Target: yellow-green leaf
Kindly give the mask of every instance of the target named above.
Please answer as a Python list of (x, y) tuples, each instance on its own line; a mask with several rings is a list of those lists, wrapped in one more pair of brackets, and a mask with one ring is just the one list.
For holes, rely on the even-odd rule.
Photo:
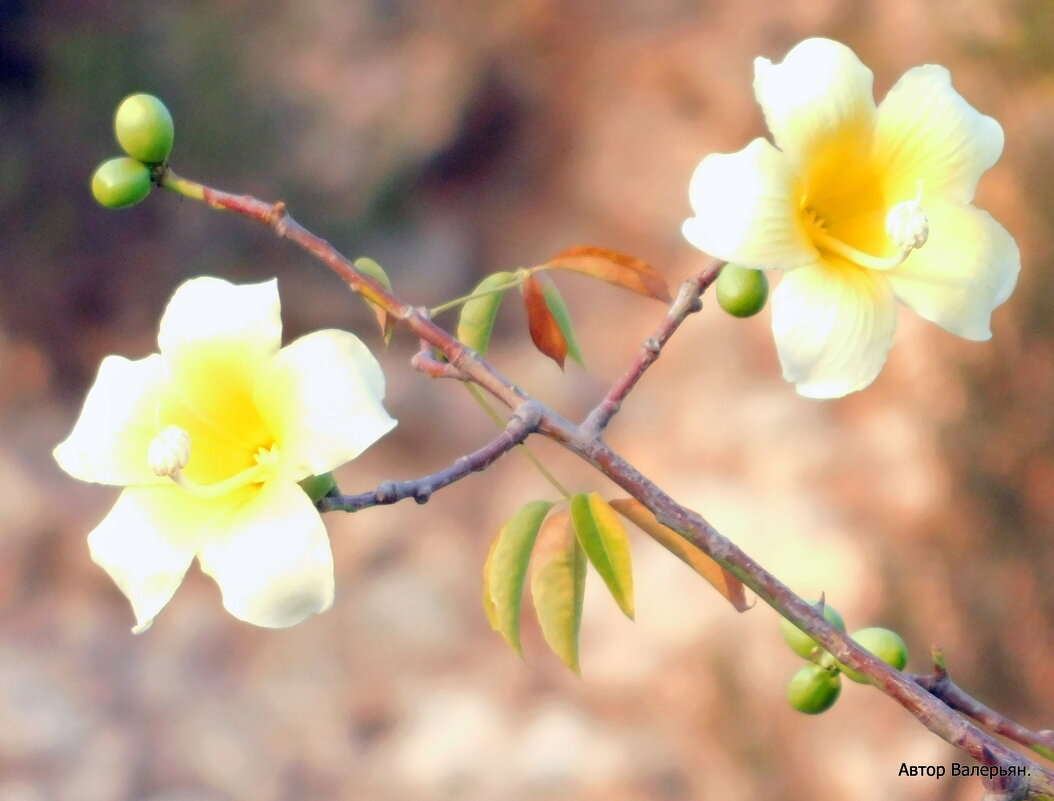
[(482, 355), (486, 354), (500, 304), (505, 293), (500, 287), (511, 285), (516, 277), (512, 272), (500, 271), (485, 277), (475, 288), (471, 294), (480, 296), (467, 301), (462, 305), (457, 330), (457, 338)]
[(727, 570), (670, 528), (660, 523), (648, 509), (636, 499), (628, 498), (610, 501), (611, 506), (696, 571), (730, 602), (736, 610), (742, 612), (749, 608), (746, 598), (742, 582)]
[(555, 321), (559, 327), (566, 343), (566, 353), (583, 368), (585, 367), (583, 356), (576, 339), (569, 311), (563, 298), (554, 282), (547, 276), (543, 274), (538, 274), (534, 276), (541, 286), (545, 302)]
[(645, 296), (665, 302), (671, 302), (671, 295), (666, 281), (656, 269), (641, 259), (609, 249), (589, 246), (577, 246), (562, 252), (543, 265), (543, 269), (564, 269), (579, 272)]
[(586, 555), (576, 538), (568, 510), (562, 510), (550, 516), (544, 521), (535, 544), (531, 564), (531, 594), (543, 635), (550, 648), (572, 671), (579, 672), (579, 656), (578, 643), (586, 575)]
[[(356, 260), (353, 265), (356, 270), (376, 280), (389, 291), (392, 289), (391, 281), (382, 267), (375, 261), (369, 258), (364, 257)], [(390, 320), (385, 310), (368, 300), (364, 299), (367, 305), (374, 313), (385, 343), (390, 342), (394, 329), (394, 321)]]
[(489, 596), (492, 607), (488, 607), (485, 599), (484, 606), (493, 628), (501, 634), (516, 653), (522, 655), (520, 640), (520, 618), (522, 593), (531, 552), (541, 524), (553, 504), (548, 501), (532, 501), (520, 508), (501, 529), (493, 545), (484, 568), (484, 599)]
[(490, 577), (495, 553), (500, 537), (495, 537), (489, 548), (487, 557), (484, 564), (483, 573), (482, 601), (485, 614), (492, 629), (497, 632), (501, 630), (494, 602), (491, 594)]
[(590, 561), (603, 579), (621, 610), (632, 619), (634, 615), (634, 600), (631, 559), (627, 533), (617, 514), (596, 492), (588, 494), (580, 493), (573, 497), (571, 505), (572, 518), (578, 539)]

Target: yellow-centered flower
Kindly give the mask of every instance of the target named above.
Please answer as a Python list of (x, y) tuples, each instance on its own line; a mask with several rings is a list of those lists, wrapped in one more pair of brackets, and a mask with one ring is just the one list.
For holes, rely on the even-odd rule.
[(755, 61), (755, 92), (776, 146), (758, 138), (738, 153), (708, 155), (695, 170), (689, 190), (695, 216), (684, 223), (684, 234), (691, 243), (718, 258), (748, 267), (786, 271), (772, 297), (773, 331), (785, 378), (807, 397), (836, 397), (869, 386), (884, 365), (896, 325), (895, 300), (956, 335), (977, 341), (990, 338), (990, 315), (1012, 292), (1021, 265), (1015, 241), (999, 223), (971, 204), (981, 174), (996, 162), (1004, 144), (1000, 124), (976, 111), (952, 87), (948, 70), (931, 64), (908, 70), (876, 109), (872, 93), (873, 75), (846, 46), (826, 39), (809, 39), (793, 48), (780, 65), (761, 58)]
[(130, 601), (138, 623), (132, 631), (144, 631), (175, 592), (194, 558), (219, 583), (225, 607), (236, 617), (259, 626), (287, 627), (331, 606), (333, 595), (333, 559), (320, 515), (297, 482), (349, 462), (396, 424), (383, 407), (384, 379), (378, 363), (359, 338), (336, 329), (312, 333), (281, 349), (280, 309), (276, 282), (240, 286), (207, 277), (187, 281), (175, 292), (160, 322), (158, 353), (134, 362), (116, 355), (105, 358), (71, 435), (53, 451), (63, 470), (81, 480), (125, 487), (114, 508), (87, 537), (93, 560), (106, 570)]

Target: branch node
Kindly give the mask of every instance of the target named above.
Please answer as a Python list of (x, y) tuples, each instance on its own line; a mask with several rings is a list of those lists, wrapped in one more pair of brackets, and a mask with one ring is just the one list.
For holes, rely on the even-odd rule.
[(374, 497), (379, 504), (390, 504), (399, 498), (399, 489), (398, 482), (391, 480), (386, 480), (379, 485), (374, 493)]

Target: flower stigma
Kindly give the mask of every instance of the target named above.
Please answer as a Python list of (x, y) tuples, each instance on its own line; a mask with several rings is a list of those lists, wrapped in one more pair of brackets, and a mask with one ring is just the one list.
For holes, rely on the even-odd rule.
[(888, 212), (885, 223), (885, 230), (897, 249), (897, 253), (888, 257), (876, 256), (860, 250), (833, 236), (828, 232), (822, 218), (811, 207), (803, 206), (803, 211), (813, 243), (820, 249), (848, 260), (861, 267), (876, 270), (889, 270), (897, 267), (905, 261), (913, 250), (920, 248), (926, 243), (929, 234), (928, 219), (921, 206), (922, 190), (922, 181), (918, 181), (918, 190), (915, 199), (895, 204)]
[(190, 434), (178, 426), (168, 426), (151, 441), (148, 452), (148, 464), (157, 475), (169, 477), (178, 486), (193, 496), (200, 498), (215, 498), (228, 494), (251, 484), (262, 484), (274, 475), (280, 462), (280, 452), (277, 444), (268, 448), (260, 447), (254, 455), (254, 465), (222, 481), (211, 484), (201, 484), (187, 477), (183, 471), (189, 461), (191, 449)]
[(922, 192), (922, 180), (917, 182), (917, 195), (913, 200), (899, 203), (892, 207), (886, 219), (886, 228), (887, 232), (896, 245), (906, 254), (913, 249), (921, 248), (927, 241), (929, 234), (928, 219), (921, 206)]

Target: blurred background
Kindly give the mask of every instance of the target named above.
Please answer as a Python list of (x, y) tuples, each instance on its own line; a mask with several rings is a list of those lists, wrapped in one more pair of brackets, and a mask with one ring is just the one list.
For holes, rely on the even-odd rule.
[[(365, 308), (319, 265), (253, 223), (162, 192), (119, 213), (94, 205), (86, 185), (96, 163), (117, 153), (110, 115), (126, 93), (149, 90), (166, 100), (176, 120), (175, 170), (224, 189), (286, 201), (296, 217), (350, 255), (380, 260), (407, 301), (432, 305), (465, 292), (486, 272), (534, 264), (573, 244), (595, 244), (639, 255), (677, 283), (705, 262), (680, 236), (691, 170), (707, 152), (736, 150), (765, 130), (751, 91), (754, 56), (780, 60), (799, 39), (819, 34), (846, 41), (874, 71), (879, 98), (908, 67), (927, 62), (949, 65), (958, 90), (1006, 129), (1006, 155), (982, 181), (977, 201), (1015, 234), (1025, 261), (1017, 293), (994, 315), (992, 342), (969, 344), (903, 313), (888, 367), (870, 390), (831, 403), (802, 400), (780, 378), (766, 313), (736, 322), (710, 304), (680, 332), (610, 430), (612, 444), (682, 502), (695, 508), (803, 595), (825, 593), (854, 629), (880, 624), (900, 631), (913, 651), (908, 669), (926, 673), (930, 646), (943, 645), (955, 680), (1033, 729), (1054, 725), (1054, 413), (1054, 175), (1054, 6), (1047, 0), (507, 0), (120, 3), (97, 0), (0, 0), (0, 597), (0, 801), (278, 801), (286, 799), (770, 799), (977, 799), (979, 781), (897, 777), (901, 763), (946, 765), (963, 758), (876, 691), (849, 684), (831, 712), (809, 719), (785, 704), (785, 684), (798, 665), (767, 606), (738, 615), (698, 577), (641, 534), (634, 536), (638, 622), (627, 622), (593, 576), (582, 622), (582, 678), (561, 667), (525, 613), (525, 664), (490, 631), (480, 606), (480, 571), (489, 541), (510, 512), (548, 487), (517, 453), (418, 506), (406, 503), (328, 519), (338, 570), (335, 608), (289, 631), (255, 630), (224, 613), (216, 587), (195, 568), (149, 632), (133, 637), (129, 604), (89, 558), (84, 537), (114, 503), (116, 490), (73, 482), (52, 464), (50, 449), (68, 433), (102, 357), (153, 353), (158, 316), (178, 283), (204, 273), (244, 282), (279, 277), (287, 339), (329, 325), (357, 331), (380, 352), (397, 429), (339, 475), (346, 492), (432, 471), (487, 440), (495, 429), (456, 383), (427, 379), (407, 366), (416, 344), (400, 334), (383, 353)], [(507, 303), (492, 352), (499, 367), (572, 419), (584, 414), (625, 366), (663, 312), (660, 305), (570, 276), (561, 279), (590, 369), (561, 371), (525, 345), (523, 313)], [(614, 488), (543, 442), (535, 449), (567, 486), (616, 496)]]

